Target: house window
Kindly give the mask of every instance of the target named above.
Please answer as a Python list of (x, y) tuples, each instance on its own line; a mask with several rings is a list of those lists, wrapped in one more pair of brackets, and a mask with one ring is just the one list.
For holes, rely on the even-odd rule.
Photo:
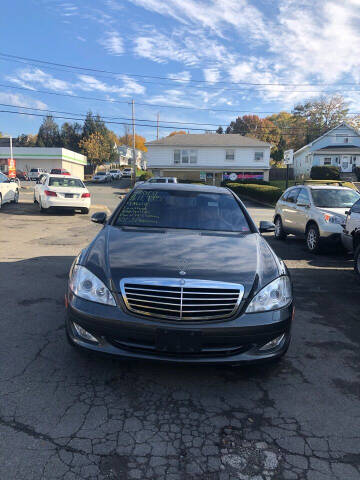
[(348, 137), (344, 137), (344, 143), (348, 143), (349, 141)]
[(226, 150), (225, 155), (225, 160), (228, 161), (234, 161), (235, 159), (235, 151), (233, 150)]
[(324, 160), (324, 165), (331, 165), (332, 161), (331, 163), (331, 157), (325, 157)]
[(255, 152), (254, 159), (256, 161), (262, 161), (263, 159), (263, 152)]
[(174, 150), (174, 164), (187, 164), (191, 163), (192, 164), (196, 164), (197, 162), (197, 150)]

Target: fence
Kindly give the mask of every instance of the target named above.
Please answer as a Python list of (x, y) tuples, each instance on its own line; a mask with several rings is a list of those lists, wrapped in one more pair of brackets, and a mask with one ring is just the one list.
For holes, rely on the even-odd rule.
[[(286, 180), (286, 174), (287, 176), (286, 170), (288, 169), (284, 168), (271, 168), (269, 172), (269, 179), (270, 181), (275, 180)], [(294, 169), (293, 167), (289, 167), (289, 179), (292, 180), (294, 179)]]

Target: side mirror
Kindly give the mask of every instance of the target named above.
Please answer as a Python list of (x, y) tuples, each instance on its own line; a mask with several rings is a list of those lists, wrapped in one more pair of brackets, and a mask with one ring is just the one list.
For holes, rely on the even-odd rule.
[(349, 211), (345, 211), (345, 215), (350, 215), (351, 214), (351, 210), (347, 210)]
[(275, 227), (274, 223), (267, 221), (260, 221), (259, 228), (260, 233), (270, 232), (274, 232), (275, 231)]
[(95, 212), (91, 217), (91, 221), (95, 223), (102, 224), (103, 224), (106, 222), (107, 218), (107, 214), (104, 212)]

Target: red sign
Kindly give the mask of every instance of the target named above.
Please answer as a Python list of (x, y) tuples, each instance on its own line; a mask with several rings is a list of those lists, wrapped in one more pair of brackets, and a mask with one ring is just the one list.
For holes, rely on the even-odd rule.
[(15, 159), (8, 159), (8, 177), (11, 178), (16, 178), (16, 163)]

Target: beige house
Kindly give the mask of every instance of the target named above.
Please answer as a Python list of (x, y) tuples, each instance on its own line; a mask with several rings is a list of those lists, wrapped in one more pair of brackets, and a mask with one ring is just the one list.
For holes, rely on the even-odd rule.
[(270, 164), (270, 144), (256, 139), (236, 134), (218, 134), (206, 133), (204, 134), (179, 134), (152, 141), (145, 143), (148, 149), (147, 156), (148, 169), (152, 171), (154, 175), (165, 176), (175, 176), (181, 180), (203, 181), (207, 183), (219, 185), (223, 179), (235, 180), (240, 179), (261, 179), (268, 180)]

